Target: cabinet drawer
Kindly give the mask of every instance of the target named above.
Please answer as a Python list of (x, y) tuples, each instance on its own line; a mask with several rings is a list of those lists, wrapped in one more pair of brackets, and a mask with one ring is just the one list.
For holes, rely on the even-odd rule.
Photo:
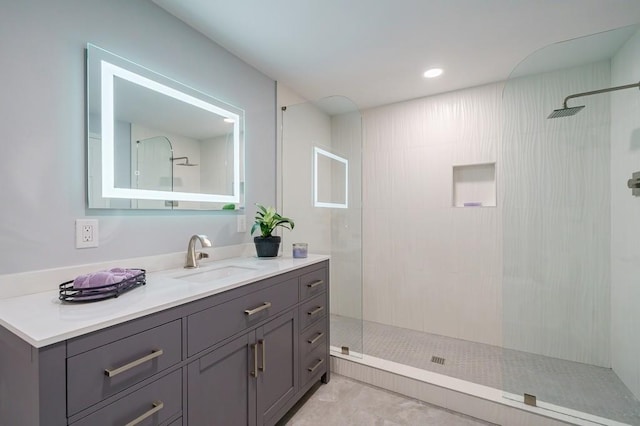
[(141, 420), (137, 425), (142, 426), (159, 425), (180, 413), (182, 409), (182, 371), (178, 370), (122, 398), (73, 424), (73, 426), (107, 426), (128, 424), (136, 419)]
[(181, 361), (181, 319), (171, 322), (80, 354), (67, 359), (67, 403), (68, 415), (72, 415), (149, 377)]
[(326, 372), (328, 368), (328, 357), (326, 345), (321, 345), (314, 349), (311, 353), (304, 357), (301, 357), (300, 368), (300, 389), (304, 388), (307, 384), (313, 380), (317, 380), (320, 376)]
[(323, 268), (306, 274), (301, 276), (299, 280), (300, 292), (300, 300), (304, 300), (308, 298), (319, 294), (325, 291), (327, 287), (327, 270)]
[(279, 284), (260, 290), (191, 315), (187, 319), (187, 326), (188, 332), (187, 339), (188, 355), (191, 356), (213, 345), (286, 309), (296, 304), (298, 300), (298, 278), (293, 278)]
[(302, 330), (319, 320), (327, 315), (326, 294), (324, 293), (300, 305), (299, 316), (300, 322), (299, 329)]
[(320, 321), (315, 323), (300, 335), (299, 344), (299, 352), (301, 359), (303, 359), (319, 346), (325, 346), (327, 339), (327, 328), (326, 321)]

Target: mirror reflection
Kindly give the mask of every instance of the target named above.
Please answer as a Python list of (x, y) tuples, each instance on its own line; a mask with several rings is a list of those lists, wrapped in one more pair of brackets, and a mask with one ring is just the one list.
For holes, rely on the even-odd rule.
[(348, 208), (348, 160), (333, 153), (325, 150), (314, 146), (314, 207), (339, 208)]
[(92, 45), (87, 47), (88, 118), (88, 196), (90, 208), (102, 208), (226, 210), (243, 208), (243, 111)]

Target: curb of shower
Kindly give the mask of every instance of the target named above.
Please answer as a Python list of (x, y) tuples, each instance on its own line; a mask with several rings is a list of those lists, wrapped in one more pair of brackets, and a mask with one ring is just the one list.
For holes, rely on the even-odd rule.
[[(631, 426), (627, 424), (544, 402), (539, 400), (536, 407), (524, 404), (524, 396), (512, 394), (501, 390), (448, 376), (351, 351), (349, 355), (342, 354), (340, 349), (331, 345), (331, 370), (338, 374), (429, 403), (497, 424), (504, 424), (504, 418), (513, 421), (512, 415), (514, 410), (527, 417), (535, 416), (568, 424), (583, 426)], [(394, 378), (405, 379), (399, 381)]]

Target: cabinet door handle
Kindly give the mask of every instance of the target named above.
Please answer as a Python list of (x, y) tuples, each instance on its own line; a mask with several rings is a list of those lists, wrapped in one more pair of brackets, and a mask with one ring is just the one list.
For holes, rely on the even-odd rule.
[(324, 363), (324, 360), (322, 359), (318, 359), (316, 364), (313, 366), (308, 368), (308, 371), (313, 373), (314, 371)]
[(258, 342), (259, 345), (261, 345), (262, 351), (262, 364), (259, 368), (260, 371), (266, 371), (266, 350), (265, 341), (264, 339), (260, 339)]
[(153, 405), (153, 408), (141, 415), (135, 419), (125, 424), (127, 425), (124, 426), (134, 426), (139, 424), (147, 418), (151, 416), (159, 411), (163, 409), (164, 405), (162, 401), (154, 401), (152, 405)]
[(254, 367), (253, 371), (250, 372), (250, 375), (255, 378), (259, 377), (258, 376), (258, 364), (257, 349), (257, 345), (255, 344), (251, 344), (251, 349), (253, 353), (254, 363)]
[(315, 280), (315, 281), (308, 283), (307, 286), (309, 288), (314, 288), (318, 286), (323, 284), (325, 282), (322, 280)]
[(250, 316), (260, 312), (271, 307), (271, 303), (269, 302), (264, 302), (262, 305), (253, 309), (249, 309), (244, 311), (245, 315)]
[(308, 340), (309, 345), (310, 344), (314, 344), (315, 343), (324, 336), (324, 334), (323, 332), (319, 332), (313, 339)]
[(310, 311), (308, 311), (308, 315), (311, 316), (315, 315), (324, 310), (324, 308), (323, 306), (319, 306), (314, 309)]
[(150, 354), (129, 363), (117, 368), (113, 369), (105, 369), (104, 374), (109, 377), (113, 377), (124, 372), (129, 370), (137, 366), (150, 361), (162, 355), (164, 350), (160, 349), (154, 351)]

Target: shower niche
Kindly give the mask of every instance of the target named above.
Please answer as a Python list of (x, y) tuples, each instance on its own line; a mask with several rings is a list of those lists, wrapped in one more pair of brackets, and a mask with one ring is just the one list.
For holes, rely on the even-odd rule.
[(496, 163), (480, 163), (478, 164), (454, 165), (452, 172), (452, 207), (494, 207), (497, 205), (496, 200)]

